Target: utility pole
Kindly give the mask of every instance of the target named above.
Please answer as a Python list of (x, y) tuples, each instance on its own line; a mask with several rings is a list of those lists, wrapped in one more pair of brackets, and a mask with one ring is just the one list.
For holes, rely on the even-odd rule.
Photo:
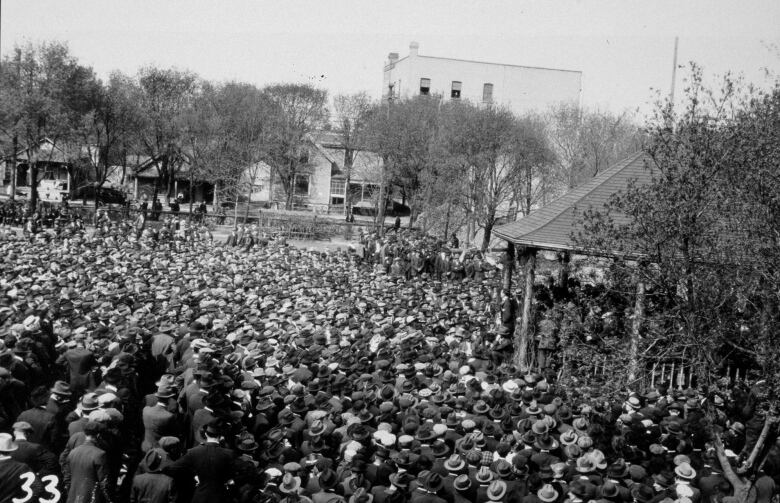
[(670, 95), (670, 103), (673, 107), (674, 103), (674, 99), (676, 80), (677, 60), (678, 54), (678, 47), (679, 37), (675, 37), (673, 58), (673, 62), (672, 77)]

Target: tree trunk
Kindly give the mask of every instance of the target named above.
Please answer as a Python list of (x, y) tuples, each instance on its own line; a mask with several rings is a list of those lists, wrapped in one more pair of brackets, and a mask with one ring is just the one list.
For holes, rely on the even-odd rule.
[(385, 232), (384, 225), (386, 207), (387, 191), (386, 171), (387, 169), (385, 163), (383, 163), (381, 178), (381, 180), (376, 225), (379, 227), (379, 235), (383, 237)]
[(446, 242), (448, 237), (450, 221), (451, 209), (451, 201), (448, 201), (445, 219), (444, 235), (443, 238)]
[(640, 331), (644, 316), (645, 308), (645, 285), (643, 281), (639, 280), (636, 286), (636, 296), (634, 312), (634, 316), (632, 324), (630, 339), (629, 360), (629, 370), (628, 377), (629, 381), (635, 381), (639, 367), (638, 355), (640, 335)]
[[(247, 199), (244, 216), (243, 219), (243, 223), (246, 224), (249, 216), (251, 199), (252, 186), (251, 183), (248, 187), (247, 192)], [(237, 199), (236, 206), (238, 202), (238, 197)]]
[(15, 201), (15, 197), (17, 176), (17, 161), (18, 141), (18, 137), (15, 133), (12, 139), (12, 157), (10, 161), (7, 162), (10, 164), (11, 176), (10, 175), (11, 181), (10, 190), (11, 188), (10, 199), (11, 201)]
[(193, 210), (193, 195), (194, 167), (195, 166), (191, 165), (189, 171), (189, 185), (188, 189), (189, 205), (189, 219), (192, 220)]
[(514, 347), (514, 362), (517, 367), (524, 371), (529, 369), (528, 353), (529, 349), (531, 321), (531, 313), (534, 290), (536, 250), (532, 248), (525, 248), (522, 253), (522, 263), (524, 266), (525, 287), (520, 327), (515, 336)]
[(492, 215), (489, 216), (484, 228), (483, 238), (483, 242), (481, 248), (483, 253), (487, 251), (489, 246), (493, 227), (495, 221)]
[(345, 148), (344, 160), (345, 180), (344, 212), (346, 217), (351, 214), (351, 195), (350, 190), (351, 174), (354, 155), (352, 149)]
[(469, 248), (471, 244), (474, 225), (473, 221), (473, 217), (474, 213), (471, 206), (467, 209), (466, 220), (466, 248)]
[[(30, 179), (30, 199), (29, 203), (31, 212), (35, 212), (37, 210), (38, 196), (37, 186), (38, 184), (38, 164), (37, 160), (33, 160), (29, 165)], [(28, 155), (28, 160), (32, 158)]]

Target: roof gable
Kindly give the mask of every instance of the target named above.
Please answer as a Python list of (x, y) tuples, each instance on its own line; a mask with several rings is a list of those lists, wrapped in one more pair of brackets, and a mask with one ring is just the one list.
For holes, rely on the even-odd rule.
[[(608, 203), (612, 195), (626, 189), (631, 179), (642, 185), (651, 181), (653, 162), (645, 152), (639, 152), (615, 164), (598, 174), (590, 181), (568, 192), (549, 204), (533, 212), (520, 220), (496, 227), (493, 231), (495, 235), (517, 245), (554, 250), (575, 250), (576, 246), (572, 238), (572, 233), (577, 230), (577, 220), (583, 212), (589, 209), (600, 210)], [(622, 215), (611, 215), (619, 222)]]

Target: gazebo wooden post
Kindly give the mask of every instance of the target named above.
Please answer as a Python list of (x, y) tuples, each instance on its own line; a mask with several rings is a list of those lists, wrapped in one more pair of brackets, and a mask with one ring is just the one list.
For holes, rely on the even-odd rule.
[(629, 371), (628, 375), (629, 381), (635, 381), (639, 368), (639, 350), (640, 332), (643, 321), (645, 309), (645, 284), (640, 278), (636, 284), (636, 294), (634, 311), (630, 337), (629, 362)]
[(511, 294), (512, 284), (512, 280), (515, 264), (515, 246), (512, 242), (507, 242), (507, 248), (505, 252), (504, 269), (503, 268), (502, 286), (502, 290)]
[(520, 327), (515, 336), (514, 346), (515, 352), (514, 357), (515, 365), (523, 371), (529, 370), (528, 357), (528, 353), (531, 322), (531, 312), (534, 290), (536, 252), (536, 248), (524, 247), (519, 258), (524, 269), (525, 289), (524, 293)]
[(568, 251), (557, 252), (558, 263), (559, 262), (558, 286), (565, 288), (569, 278), (570, 269), (571, 253)]

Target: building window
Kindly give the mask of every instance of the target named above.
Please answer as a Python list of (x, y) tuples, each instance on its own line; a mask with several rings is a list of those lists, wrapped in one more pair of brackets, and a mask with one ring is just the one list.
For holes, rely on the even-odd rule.
[(306, 174), (295, 174), (295, 180), (294, 195), (299, 196), (308, 196), (310, 187), (310, 175)]
[(430, 79), (428, 78), (421, 78), (420, 81), (420, 95), (429, 95), (430, 93)]
[(462, 83), (459, 81), (453, 81), (452, 84), (451, 94), (451, 98), (458, 99), (461, 97), (461, 93)]
[(483, 94), (482, 101), (486, 103), (491, 103), (493, 100), (493, 84), (491, 83), (486, 83), (484, 84), (483, 85)]
[(346, 182), (343, 180), (331, 180), (330, 192), (332, 196), (336, 195), (340, 196), (344, 196), (345, 194)]
[(388, 97), (389, 99), (393, 99), (394, 97), (394, 84), (389, 84), (388, 89)]

